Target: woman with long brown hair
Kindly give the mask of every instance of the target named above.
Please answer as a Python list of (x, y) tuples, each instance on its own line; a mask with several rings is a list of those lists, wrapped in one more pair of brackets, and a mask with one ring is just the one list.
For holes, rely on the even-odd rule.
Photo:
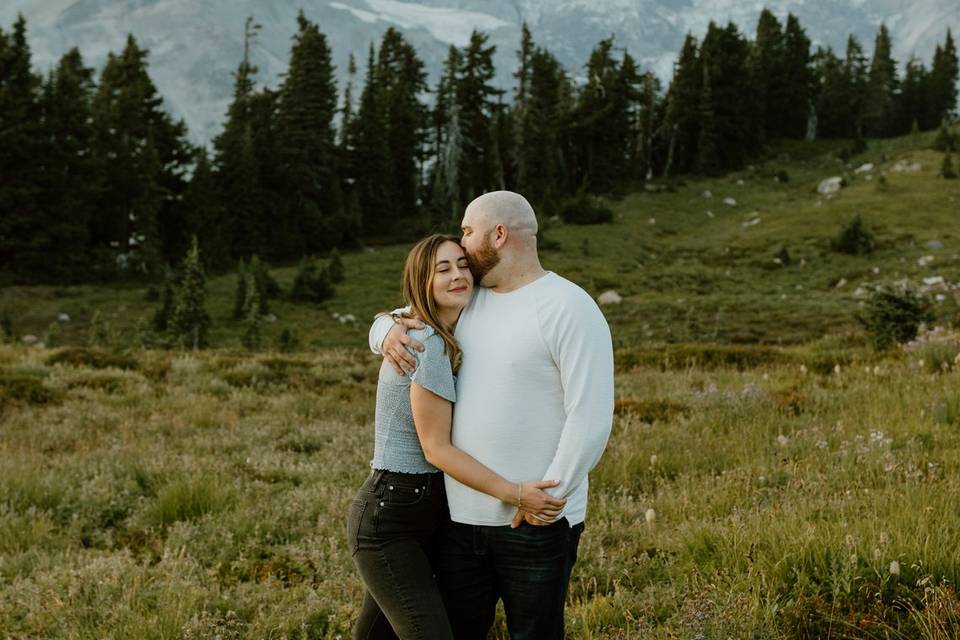
[(410, 312), (426, 326), (410, 334), (425, 346), (417, 355), (417, 367), (408, 375), (399, 375), (385, 362), (380, 370), (377, 393), (375, 445), (370, 474), (350, 505), (347, 527), (348, 544), (366, 589), (354, 638), (387, 638), (441, 640), (453, 637), (430, 564), (434, 536), (449, 518), (442, 474), (550, 522), (561, 514), (566, 499), (552, 497), (542, 490), (554, 486), (556, 481), (509, 482), (451, 444), (452, 411), (456, 398), (456, 375), (462, 356), (454, 334), (457, 319), (473, 294), (473, 278), (458, 237), (434, 234), (418, 242), (408, 254), (403, 272), (402, 291)]

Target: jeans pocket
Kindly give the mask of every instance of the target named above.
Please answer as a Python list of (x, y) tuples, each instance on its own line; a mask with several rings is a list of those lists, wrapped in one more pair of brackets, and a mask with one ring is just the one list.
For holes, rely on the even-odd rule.
[(365, 500), (355, 499), (351, 503), (348, 515), (347, 524), (347, 541), (351, 556), (355, 554), (359, 548), (359, 536), (362, 519), (367, 507), (367, 503)]

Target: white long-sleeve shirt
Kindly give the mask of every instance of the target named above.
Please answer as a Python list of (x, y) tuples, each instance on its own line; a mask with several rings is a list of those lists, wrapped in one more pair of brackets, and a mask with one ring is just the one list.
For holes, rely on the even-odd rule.
[[(587, 505), (588, 473), (598, 461), (606, 445), (612, 425), (613, 403), (613, 354), (609, 327), (596, 304), (582, 288), (551, 272), (535, 281), (506, 294), (479, 287), (460, 317), (455, 334), (464, 355), (458, 374), (451, 443), (512, 482), (555, 478), (561, 483), (549, 493), (569, 498), (564, 513), (571, 525), (584, 521)], [(472, 489), (447, 476), (445, 480), (451, 519), (466, 524), (498, 526), (509, 524), (516, 509), (495, 498)], [(387, 317), (374, 322), (369, 335), (371, 349), (377, 353), (393, 322)]]

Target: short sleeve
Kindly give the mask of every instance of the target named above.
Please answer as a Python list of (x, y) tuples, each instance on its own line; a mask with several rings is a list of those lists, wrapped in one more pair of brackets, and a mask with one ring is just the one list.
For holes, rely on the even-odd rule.
[(445, 352), (445, 344), (440, 334), (432, 334), (424, 340), (424, 351), (417, 353), (417, 367), (410, 375), (410, 379), (418, 385), (451, 402), (456, 402), (455, 381), (449, 357)]

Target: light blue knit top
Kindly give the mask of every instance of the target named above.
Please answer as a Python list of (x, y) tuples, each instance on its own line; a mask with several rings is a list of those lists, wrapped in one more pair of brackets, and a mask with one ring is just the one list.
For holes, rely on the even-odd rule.
[(412, 352), (417, 358), (417, 367), (409, 376), (397, 374), (386, 362), (382, 364), (378, 380), (375, 422), (375, 447), (374, 456), (370, 463), (372, 468), (407, 473), (427, 473), (439, 471), (425, 459), (413, 420), (410, 396), (411, 381), (451, 402), (456, 402), (455, 379), (442, 337), (427, 325), (424, 329), (408, 331), (408, 335), (424, 345), (424, 352)]

